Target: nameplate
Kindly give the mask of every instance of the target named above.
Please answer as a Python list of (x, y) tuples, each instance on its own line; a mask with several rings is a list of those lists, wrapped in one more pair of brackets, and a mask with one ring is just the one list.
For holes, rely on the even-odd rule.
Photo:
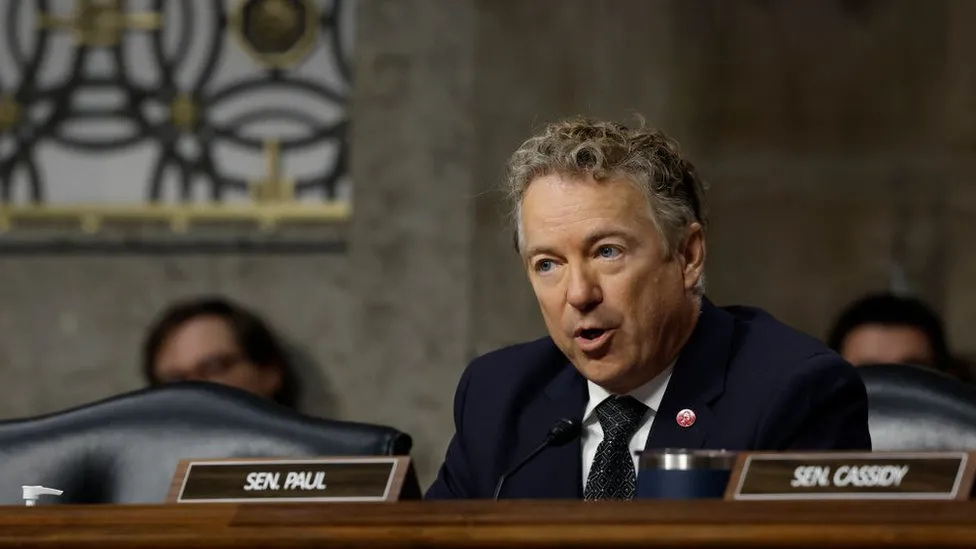
[(408, 473), (415, 479), (409, 457), (345, 457), (339, 458), (289, 459), (218, 459), (182, 460), (178, 466), (167, 502), (173, 503), (325, 502), (366, 502), (395, 501), (399, 499)]
[(882, 452), (844, 453), (755, 453), (740, 455), (724, 497), (728, 500), (967, 500), (972, 490), (975, 460), (966, 452), (900, 453)]

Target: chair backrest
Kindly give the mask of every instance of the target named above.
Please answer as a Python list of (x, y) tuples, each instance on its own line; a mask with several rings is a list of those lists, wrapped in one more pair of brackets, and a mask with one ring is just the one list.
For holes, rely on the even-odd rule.
[(41, 485), (65, 491), (62, 496), (46, 498), (38, 504), (115, 503), (163, 503), (179, 461), (191, 458), (252, 457), (292, 457), (409, 455), (412, 439), (396, 429), (374, 425), (318, 419), (303, 415), (243, 391), (211, 383), (188, 382), (132, 392), (46, 416), (0, 422), (0, 504), (23, 504), (21, 485)]
[(870, 428), (874, 451), (893, 451), (976, 450), (976, 389), (964, 383), (930, 368), (905, 365), (882, 364), (858, 367), (858, 371), (866, 386), (869, 400)]

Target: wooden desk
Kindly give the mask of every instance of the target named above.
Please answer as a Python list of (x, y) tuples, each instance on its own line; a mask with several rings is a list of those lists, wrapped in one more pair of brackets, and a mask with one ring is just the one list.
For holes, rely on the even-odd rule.
[(454, 548), (636, 547), (731, 548), (758, 547), (874, 547), (923, 548), (976, 546), (976, 503), (833, 503), (673, 502), (646, 502), (618, 503), (550, 502), (420, 502), (373, 504), (187, 505), (147, 506), (53, 506), (0, 508), (0, 547), (155, 548), (167, 547), (190, 548), (264, 547), (269, 548), (325, 547)]

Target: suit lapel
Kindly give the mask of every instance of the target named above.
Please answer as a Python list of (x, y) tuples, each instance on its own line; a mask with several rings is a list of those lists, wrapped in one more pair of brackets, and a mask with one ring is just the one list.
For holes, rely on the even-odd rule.
[[(691, 337), (679, 356), (661, 404), (655, 418), (645, 449), (681, 448), (686, 449), (699, 449), (703, 447), (714, 418), (710, 405), (723, 391), (734, 327), (734, 318), (703, 297), (701, 314)], [(679, 424), (677, 417), (682, 410), (691, 410), (695, 416), (694, 424), (686, 427)]]
[[(536, 399), (535, 404), (524, 414), (520, 430), (521, 436), (518, 453), (520, 459), (544, 440), (549, 431), (558, 420), (564, 418), (581, 421), (587, 397), (585, 380), (557, 349), (563, 367), (543, 390), (542, 398)], [(506, 488), (507, 497), (577, 499), (582, 497), (581, 477), (582, 473), (580, 437), (565, 446), (547, 448), (517, 474), (520, 478), (510, 490)]]

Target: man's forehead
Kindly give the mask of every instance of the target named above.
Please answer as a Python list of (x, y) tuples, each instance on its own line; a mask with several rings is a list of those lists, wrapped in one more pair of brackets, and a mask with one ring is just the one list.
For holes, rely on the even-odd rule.
[(539, 186), (530, 189), (526, 194), (520, 213), (522, 223), (532, 228), (547, 229), (574, 226), (588, 229), (590, 225), (607, 224), (623, 227), (631, 225), (641, 225), (650, 220), (650, 208), (643, 195), (627, 183), (614, 184), (610, 182), (591, 184), (583, 183), (573, 186), (565, 186), (560, 183), (550, 183), (541, 182)]
[(197, 354), (201, 352), (213, 350), (232, 349), (236, 348), (237, 342), (229, 325), (220, 318), (201, 317), (191, 320), (176, 328), (164, 339), (160, 348), (160, 355), (174, 355)]
[(214, 315), (202, 315), (187, 320), (173, 330), (170, 335), (173, 336), (183, 336), (184, 339), (191, 339), (204, 338), (206, 339), (232, 337), (233, 331), (229, 323), (225, 318)]
[(216, 343), (212, 346), (189, 347), (162, 354), (159, 358), (159, 367), (166, 370), (181, 371), (193, 371), (204, 363), (216, 360), (224, 360), (239, 355), (240, 351), (234, 346)]
[(591, 178), (565, 177), (555, 174), (535, 179), (528, 187), (522, 198), (520, 213), (524, 221), (531, 217), (549, 218), (599, 214), (619, 216), (630, 214), (643, 214), (649, 211), (646, 195), (635, 183), (623, 178), (596, 181)]

